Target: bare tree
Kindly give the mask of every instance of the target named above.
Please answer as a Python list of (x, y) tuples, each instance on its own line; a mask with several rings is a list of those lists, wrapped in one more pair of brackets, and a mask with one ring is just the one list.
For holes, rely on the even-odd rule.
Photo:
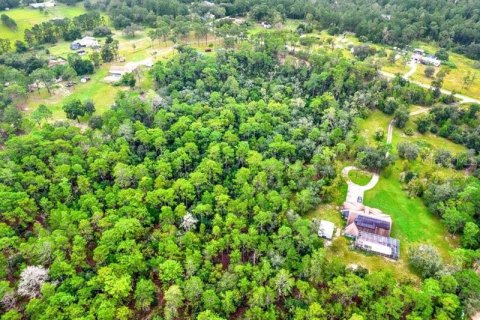
[(189, 231), (195, 228), (197, 221), (197, 219), (190, 213), (188, 213), (184, 215), (183, 220), (181, 224), (181, 226), (185, 231)]
[(26, 297), (33, 298), (39, 296), (41, 287), (48, 278), (48, 270), (41, 266), (29, 266), (23, 270), (20, 277), (20, 281), (18, 287), (18, 294), (24, 296), (28, 296)]

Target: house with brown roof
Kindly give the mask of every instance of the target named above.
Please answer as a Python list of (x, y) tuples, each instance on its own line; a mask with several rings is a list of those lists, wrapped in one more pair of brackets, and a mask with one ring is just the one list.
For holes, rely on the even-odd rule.
[(344, 235), (355, 240), (354, 246), (360, 249), (376, 253), (390, 258), (399, 259), (399, 248), (400, 242), (396, 239), (390, 237), (392, 226), (392, 220), (390, 216), (375, 208), (371, 208), (360, 203), (345, 202), (341, 210), (342, 215), (347, 221), (346, 226), (344, 231)]

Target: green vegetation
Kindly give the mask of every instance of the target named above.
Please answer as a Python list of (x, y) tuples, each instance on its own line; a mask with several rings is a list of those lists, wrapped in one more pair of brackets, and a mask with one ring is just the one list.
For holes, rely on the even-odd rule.
[(38, 9), (28, 8), (17, 8), (9, 10), (7, 14), (11, 18), (17, 23), (17, 30), (12, 30), (1, 24), (0, 25), (0, 38), (9, 39), (12, 43), (16, 40), (24, 40), (24, 31), (31, 28), (35, 25), (55, 18), (72, 18), (80, 15), (86, 12), (82, 5), (70, 6), (62, 4), (57, 4), (56, 6), (42, 11)]
[(414, 197), (409, 197), (405, 190), (404, 190), (400, 181), (400, 173), (403, 171), (400, 163), (386, 170), (380, 177), (378, 184), (372, 189), (365, 193), (364, 203), (369, 206), (377, 208), (392, 216), (393, 221), (392, 236), (401, 240), (401, 255), (405, 258), (408, 248), (415, 243), (431, 243), (440, 250), (445, 258), (449, 258), (448, 253), (456, 246), (456, 242), (447, 235), (445, 228), (440, 220), (431, 213), (424, 204), (421, 199)]
[(372, 174), (368, 172), (364, 171), (355, 170), (351, 170), (348, 175), (349, 179), (356, 184), (359, 185), (363, 186), (368, 184), (372, 177)]
[[(389, 0), (373, 8), (367, 0), (348, 3), (284, 1), (255, 0), (247, 6), (240, 0), (219, 4), (207, 1), (181, 2), (168, 0), (115, 2), (86, 0), (85, 7), (60, 5), (37, 17), (34, 9), (11, 9), (1, 25), (13, 31), (0, 42), (0, 320), (13, 319), (195, 319), (199, 320), (246, 319), (459, 319), (480, 309), (480, 278), (474, 269), (480, 260), (479, 106), (455, 106), (452, 97), (443, 96), (438, 88), (459, 81), (460, 72), (467, 72), (463, 89), (476, 91), (475, 63), (451, 51), (477, 56), (478, 15), (463, 16), (469, 8), (465, 3), (439, 5), (425, 0), (394, 3)], [(348, 190), (340, 169), (353, 164), (362, 169), (349, 172), (349, 178), (358, 185), (367, 185), (375, 171), (381, 174), (378, 184), (365, 193), (363, 202), (392, 216), (392, 236), (401, 240), (399, 261), (352, 249), (352, 240), (340, 235), (345, 223), (339, 211)], [(444, 47), (438, 54), (451, 70), (429, 70), (437, 90), (426, 90), (399, 77), (379, 77), (378, 69), (405, 74), (409, 53), (397, 58), (398, 47), (426, 38)], [(338, 230), (331, 242), (317, 237), (319, 219), (332, 221)], [(93, 34), (100, 43), (73, 53), (71, 41)], [(0, 0), (0, 8), (19, 6), (19, 0)], [(389, 123), (394, 125), (392, 145), (386, 145)], [(114, 76), (104, 81), (112, 67), (119, 67)], [(134, 63), (147, 65), (151, 58), (155, 66), (136, 68)], [(424, 76), (422, 65), (412, 77)], [(73, 6), (77, 0), (60, 0)]]

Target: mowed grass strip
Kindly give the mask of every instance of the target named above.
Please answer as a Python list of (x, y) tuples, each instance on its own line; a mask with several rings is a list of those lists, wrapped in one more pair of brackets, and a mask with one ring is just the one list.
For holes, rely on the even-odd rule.
[(72, 18), (86, 12), (83, 6), (79, 5), (75, 6), (68, 6), (61, 4), (57, 4), (55, 7), (47, 9), (43, 11), (29, 7), (12, 9), (8, 11), (2, 11), (1, 13), (7, 15), (17, 23), (17, 30), (11, 30), (0, 23), (0, 38), (11, 40), (12, 44), (17, 40), (24, 40), (24, 31), (31, 28), (34, 25), (56, 18)]

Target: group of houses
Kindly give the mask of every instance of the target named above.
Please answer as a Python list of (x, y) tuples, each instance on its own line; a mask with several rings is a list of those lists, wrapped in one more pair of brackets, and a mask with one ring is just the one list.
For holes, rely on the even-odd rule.
[(134, 72), (136, 70), (141, 67), (151, 68), (154, 64), (154, 60), (152, 58), (148, 58), (148, 59), (138, 62), (130, 62), (123, 65), (112, 66), (109, 71), (109, 75), (103, 79), (106, 81), (109, 82), (116, 82), (120, 80), (125, 74)]

